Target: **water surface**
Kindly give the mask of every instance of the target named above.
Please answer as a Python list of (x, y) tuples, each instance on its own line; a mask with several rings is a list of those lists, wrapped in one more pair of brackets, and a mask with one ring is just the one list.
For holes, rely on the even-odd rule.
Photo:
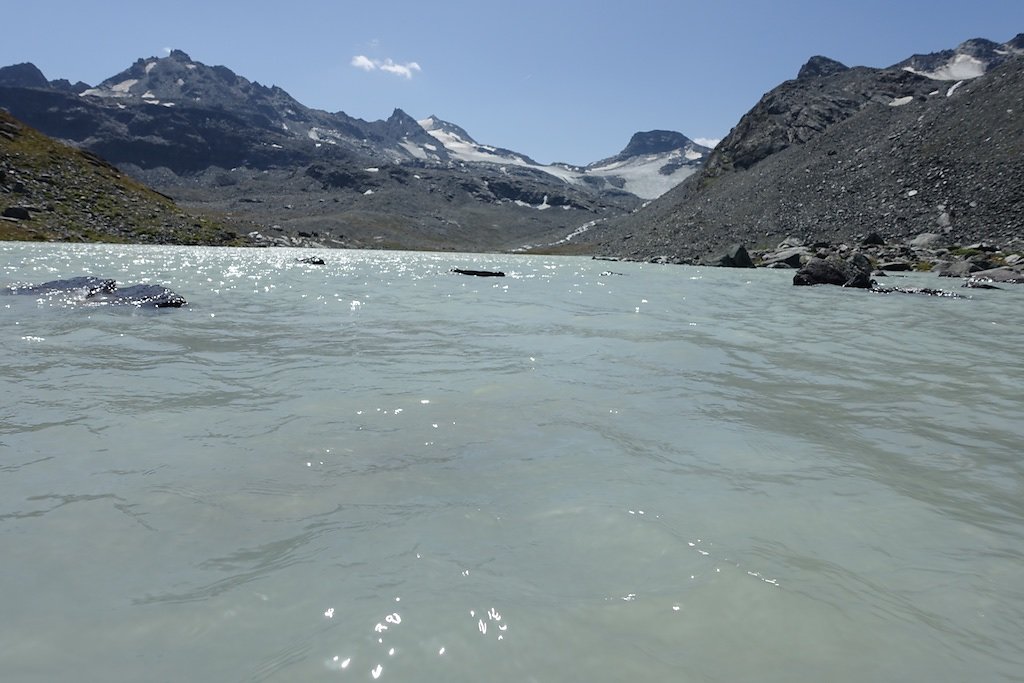
[[(3, 554), (0, 667), (4, 680), (389, 681), (908, 681), (1024, 681), (1024, 474), (1020, 445), (1024, 288), (973, 292), (967, 300), (790, 286), (791, 273), (615, 263), (563, 257), (328, 251), (321, 267), (296, 262), (306, 251), (0, 243), (0, 285), (91, 275), (167, 286), (189, 299), (187, 308), (151, 312), (87, 306), (68, 299), (0, 296), (0, 548)], [(450, 273), (452, 267), (506, 271), (506, 278), (473, 278)], [(920, 275), (900, 283), (957, 288), (958, 283)]]

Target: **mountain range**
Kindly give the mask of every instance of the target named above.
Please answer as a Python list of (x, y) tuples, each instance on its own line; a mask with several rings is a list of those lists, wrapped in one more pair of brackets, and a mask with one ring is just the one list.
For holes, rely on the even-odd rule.
[(584, 167), (562, 164), (543, 165), (515, 151), (478, 143), (463, 128), (434, 116), (418, 121), (397, 108), (387, 120), (370, 122), (306, 107), (280, 88), (252, 82), (223, 66), (208, 66), (175, 49), (167, 57), (143, 59), (95, 86), (63, 80), (50, 81), (31, 63), (0, 68), (0, 106), (44, 133), (89, 150), (189, 206), (264, 222), (274, 243), (319, 242), (329, 246), (397, 246), (427, 248), (509, 249), (558, 239), (584, 224), (627, 212), (670, 189), (701, 166), (710, 150), (673, 131), (638, 132), (620, 154)]
[(637, 132), (619, 155), (584, 166), (541, 164), (513, 150), (478, 143), (462, 128), (433, 115), (417, 121), (398, 108), (387, 120), (371, 122), (306, 107), (278, 87), (259, 85), (222, 66), (207, 66), (176, 50), (162, 58), (142, 59), (97, 85), (48, 79), (31, 63), (0, 68), (0, 106), (44, 133), (90, 151), (185, 205), (245, 231), (252, 244), (486, 250), (540, 249), (696, 263), (732, 242), (765, 247), (787, 238), (805, 242), (850, 240), (874, 232), (894, 242), (932, 231), (951, 241), (1024, 239), (1024, 94), (1024, 33), (1003, 44), (974, 38), (949, 51), (911, 57), (888, 68), (849, 67), (822, 55), (810, 58), (795, 77), (766, 93), (712, 152), (674, 131)]
[(596, 252), (631, 258), (691, 263), (715, 261), (715, 254), (737, 242), (753, 249), (768, 249), (787, 239), (806, 244), (854, 242), (873, 233), (889, 243), (904, 243), (924, 233), (936, 235), (946, 244), (1024, 240), (1024, 36), (1000, 44), (981, 39), (969, 40), (953, 50), (914, 56), (889, 68), (848, 67), (824, 56), (811, 57), (795, 77), (766, 93), (717, 146), (702, 170), (636, 213), (603, 224), (584, 236)]

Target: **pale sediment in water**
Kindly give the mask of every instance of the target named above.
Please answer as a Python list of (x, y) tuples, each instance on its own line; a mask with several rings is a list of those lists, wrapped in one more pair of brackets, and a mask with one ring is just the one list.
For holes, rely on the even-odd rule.
[[(189, 305), (153, 316), (116, 308), (80, 308), (28, 297), (0, 298), (0, 543), (4, 549), (0, 667), (13, 681), (55, 680), (72, 672), (82, 680), (425, 680), (1014, 680), (1024, 665), (1018, 629), (1024, 615), (1020, 446), (1024, 289), (969, 290), (969, 298), (885, 297), (837, 288), (795, 288), (789, 271), (744, 271), (621, 263), (614, 274), (586, 258), (327, 251), (317, 268), (296, 261), (309, 251), (9, 244), (0, 244), (0, 285), (96, 274), (122, 282), (159, 283), (186, 297)], [(505, 278), (461, 277), (449, 269), (506, 272)], [(936, 286), (933, 276), (910, 276), (907, 286)]]

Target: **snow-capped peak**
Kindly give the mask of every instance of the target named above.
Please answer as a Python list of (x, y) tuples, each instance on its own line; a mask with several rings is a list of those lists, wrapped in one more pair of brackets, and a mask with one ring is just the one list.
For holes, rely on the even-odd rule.
[(524, 155), (508, 150), (478, 143), (462, 128), (432, 115), (419, 121), (420, 126), (444, 148), (453, 162), (526, 167), (551, 175), (567, 183), (614, 191), (626, 191), (644, 199), (656, 198), (696, 171), (710, 152), (709, 148), (697, 144), (679, 133), (672, 131), (652, 131), (635, 134), (621, 154), (581, 168), (563, 164), (541, 164)]

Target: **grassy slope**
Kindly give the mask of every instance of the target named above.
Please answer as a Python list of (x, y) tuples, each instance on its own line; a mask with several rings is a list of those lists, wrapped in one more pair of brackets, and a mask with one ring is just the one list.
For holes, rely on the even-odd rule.
[(244, 243), (244, 239), (222, 222), (186, 213), (166, 197), (136, 182), (97, 156), (60, 143), (32, 129), (0, 109), (0, 214), (9, 207), (28, 207), (31, 219), (13, 221), (0, 218), (0, 240), (72, 241), (226, 245)]

